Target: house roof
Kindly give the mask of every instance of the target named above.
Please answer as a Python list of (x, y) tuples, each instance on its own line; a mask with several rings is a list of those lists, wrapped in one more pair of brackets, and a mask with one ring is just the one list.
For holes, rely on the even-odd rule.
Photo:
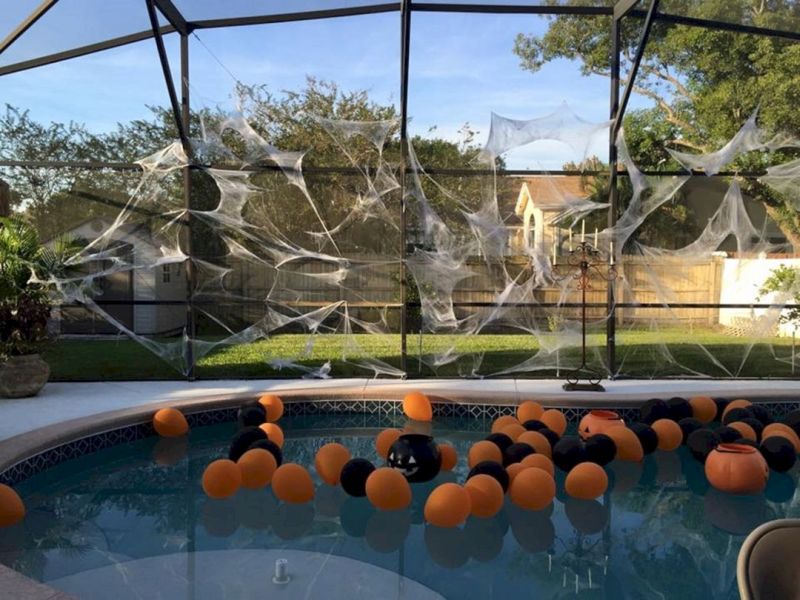
[(528, 202), (533, 202), (534, 206), (543, 210), (561, 210), (565, 204), (571, 200), (586, 198), (591, 192), (588, 179), (580, 176), (549, 175), (521, 178), (521, 184), (514, 210), (515, 215), (522, 217)]

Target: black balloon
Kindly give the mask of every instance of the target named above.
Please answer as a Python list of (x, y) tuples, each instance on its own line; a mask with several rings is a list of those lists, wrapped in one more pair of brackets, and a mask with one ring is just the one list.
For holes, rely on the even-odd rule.
[(749, 407), (754, 416), (762, 425), (762, 427), (774, 422), (774, 420), (767, 409), (763, 406), (758, 404), (754, 404)]
[(752, 418), (746, 418), (740, 421), (750, 426), (755, 432), (758, 440), (760, 440), (762, 432), (765, 426), (759, 419), (751, 417)]
[(506, 448), (503, 454), (503, 466), (508, 466), (511, 464), (520, 462), (527, 456), (535, 453), (535, 451), (529, 444), (521, 443), (515, 443)]
[(529, 420), (522, 423), (522, 424), (525, 429), (531, 431), (539, 431), (543, 429), (550, 429), (547, 425), (541, 421), (537, 420)]
[(499, 432), (497, 433), (493, 433), (487, 436), (485, 440), (493, 443), (498, 446), (502, 453), (510, 446), (514, 443), (512, 439), (507, 435)]
[(684, 418), (691, 417), (693, 413), (691, 406), (685, 398), (677, 397), (673, 397), (666, 401), (669, 411), (669, 418), (677, 422)]
[(249, 404), (241, 406), (237, 413), (237, 421), (240, 428), (260, 425), (266, 421), (266, 413), (264, 408), (259, 404)]
[(682, 418), (678, 423), (683, 433), (683, 437), (682, 444), (686, 444), (690, 434), (704, 427), (703, 423), (699, 420), (695, 418), (691, 417)]
[(787, 471), (793, 467), (796, 461), (796, 455), (794, 446), (790, 440), (780, 436), (772, 436), (764, 440), (761, 444), (759, 448), (767, 463), (770, 469), (782, 473)]
[(687, 442), (687, 446), (693, 457), (700, 462), (704, 463), (707, 457), (714, 448), (721, 442), (720, 437), (716, 432), (706, 428), (692, 432), (688, 437)]
[(660, 419), (669, 418), (670, 414), (670, 409), (666, 402), (660, 399), (650, 399), (641, 406), (640, 411), (640, 420), (648, 425)]
[(742, 407), (738, 408), (733, 408), (726, 413), (722, 420), (723, 424), (727, 425), (733, 422), (740, 421), (747, 418), (754, 418), (752, 411), (746, 407)]
[(368, 460), (361, 458), (354, 458), (345, 463), (340, 475), (340, 482), (343, 489), (348, 495), (356, 497), (362, 497), (366, 495), (366, 491), (365, 487), (367, 478), (375, 470), (375, 466)]
[(642, 446), (644, 454), (649, 454), (655, 451), (658, 446), (658, 437), (656, 433), (649, 424), (643, 423), (633, 423), (628, 426), (636, 435)]
[(237, 432), (233, 438), (230, 446), (228, 456), (230, 460), (237, 461), (250, 447), (255, 442), (261, 440), (267, 440), (268, 438), (266, 433), (258, 427), (253, 426), (246, 427)]
[(730, 402), (730, 400), (723, 398), (713, 398), (714, 401), (717, 407), (717, 412), (714, 420), (719, 421), (722, 419), (722, 416), (725, 409)]
[(268, 451), (272, 454), (275, 459), (278, 467), (282, 464), (283, 457), (281, 448), (275, 443), (270, 440), (266, 439), (267, 440), (259, 440), (251, 444), (248, 449), (260, 448)]
[(720, 439), (720, 443), (732, 443), (741, 437), (741, 433), (735, 429), (727, 426), (716, 428), (715, 432)]
[(800, 437), (800, 410), (796, 410), (789, 413), (783, 418), (782, 422), (791, 427)]
[(552, 449), (555, 445), (560, 439), (559, 435), (550, 429), (548, 428), (538, 430), (538, 433), (542, 434), (548, 441)]
[(559, 468), (566, 472), (570, 471), (575, 465), (586, 461), (586, 452), (582, 441), (575, 436), (565, 436), (559, 440), (557, 444), (552, 449), (552, 458), (555, 465)]
[(503, 466), (496, 462), (492, 461), (484, 461), (475, 465), (468, 473), (467, 480), (478, 474), (485, 474), (494, 478), (499, 482), (503, 489), (504, 493), (508, 490), (509, 482), (509, 477)]
[(402, 434), (390, 447), (387, 459), (387, 465), (392, 468), (401, 472), (409, 482), (425, 482), (434, 479), (441, 469), (441, 453), (438, 446), (434, 441), (432, 437), (424, 434)]
[(584, 444), (586, 459), (601, 466), (604, 466), (614, 460), (617, 450), (616, 445), (612, 438), (604, 434), (595, 434), (586, 440)]
[(741, 437), (736, 440), (733, 441), (734, 444), (745, 445), (750, 446), (754, 448), (759, 448), (758, 443), (754, 441), (747, 438)]

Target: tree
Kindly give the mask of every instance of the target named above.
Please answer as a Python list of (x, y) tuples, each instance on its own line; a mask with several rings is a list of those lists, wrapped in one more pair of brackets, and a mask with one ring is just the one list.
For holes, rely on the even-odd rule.
[[(662, 149), (669, 145), (681, 151), (711, 152), (724, 145), (759, 106), (759, 123), (770, 133), (800, 134), (800, 112), (796, 108), (796, 99), (800, 93), (800, 45), (784, 39), (656, 22), (653, 28), (633, 90), (655, 103), (646, 116), (662, 138), (658, 139), (651, 135), (627, 141), (634, 155), (657, 162), (644, 164), (647, 168), (669, 157)], [(564, 15), (553, 18), (546, 33), (540, 36), (521, 33), (517, 36), (514, 49), (524, 69), (535, 72), (548, 62), (561, 58), (580, 61), (583, 74), (610, 75), (610, 27), (607, 19)], [(671, 13), (779, 29), (790, 29), (800, 22), (800, 4), (789, 0), (674, 0), (668, 4)], [(800, 215), (785, 198), (755, 180), (748, 180), (742, 189), (762, 203), (793, 245), (800, 248)], [(641, 19), (626, 19), (622, 34), (623, 84), (627, 83), (641, 28)], [(787, 152), (770, 155), (760, 153), (741, 156), (731, 168), (740, 170), (757, 170), (787, 160)], [(587, 5), (586, 0), (547, 1), (551, 4)], [(606, 5), (605, 0), (594, 0), (591, 5)], [(635, 113), (626, 118), (626, 132), (630, 120), (637, 117)], [(651, 146), (637, 147), (645, 142)]]

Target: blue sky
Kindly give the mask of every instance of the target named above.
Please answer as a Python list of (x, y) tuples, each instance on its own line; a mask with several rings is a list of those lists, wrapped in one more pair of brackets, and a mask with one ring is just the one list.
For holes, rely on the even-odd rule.
[[(409, 108), (411, 133), (426, 135), (433, 126), (435, 135), (458, 140), (458, 131), (466, 121), (479, 132), (478, 140), (486, 140), (491, 111), (520, 120), (551, 114), (565, 101), (584, 119), (601, 122), (607, 118), (609, 83), (604, 77), (582, 77), (577, 64), (558, 60), (534, 74), (522, 70), (512, 48), (517, 32), (541, 33), (546, 30), (548, 20), (536, 16), (415, 13), (413, 17)], [(230, 106), (234, 80), (206, 50), (206, 46), (236, 77), (247, 83), (267, 83), (275, 91), (301, 89), (307, 74), (337, 82), (344, 89), (367, 89), (376, 102), (397, 104), (399, 95), (399, 21), (397, 12), (329, 20), (198, 31), (202, 44), (192, 38), (191, 47), (192, 106)], [(80, 121), (96, 132), (111, 130), (117, 122), (147, 116), (146, 104), (167, 104), (167, 95), (152, 40), (86, 57), (0, 78), (0, 101), (31, 109), (32, 117), (44, 121)], [(582, 158), (559, 142), (539, 142), (516, 150), (506, 157), (510, 168), (559, 168), (565, 161)], [(37, 50), (36, 40), (52, 40), (52, 29), (43, 21), (41, 30), (16, 52), (18, 57)], [(95, 18), (90, 13), (72, 21), (90, 32), (100, 24), (102, 12)], [(178, 67), (178, 41), (174, 36), (166, 40), (174, 68)], [(602, 140), (591, 150), (604, 157)], [(631, 106), (644, 105), (639, 98)]]

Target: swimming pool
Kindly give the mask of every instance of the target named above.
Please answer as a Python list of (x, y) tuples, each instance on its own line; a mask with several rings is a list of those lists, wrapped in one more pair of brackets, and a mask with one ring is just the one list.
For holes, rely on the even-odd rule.
[[(795, 496), (797, 466), (787, 474), (772, 473), (765, 494), (753, 497), (731, 496), (710, 489), (701, 466), (684, 448), (672, 453), (656, 451), (639, 464), (614, 461), (608, 468), (613, 486), (600, 501), (576, 501), (563, 492), (564, 473), (558, 473), (558, 500), (541, 512), (526, 512), (508, 503), (495, 519), (469, 519), (463, 528), (447, 530), (423, 524), (422, 510), (427, 494), (442, 481), (465, 479), (467, 468), (462, 459), (471, 443), (486, 436), (490, 421), (437, 418), (434, 423), (435, 440), (453, 443), (462, 458), (454, 472), (441, 474), (432, 482), (412, 485), (414, 502), (408, 511), (376, 512), (365, 498), (349, 498), (339, 489), (318, 482), (315, 500), (307, 505), (282, 505), (269, 490), (242, 490), (230, 500), (209, 500), (199, 485), (205, 466), (226, 453), (235, 423), (194, 428), (187, 442), (148, 438), (70, 460), (18, 484), (29, 511), (23, 524), (0, 531), (0, 562), (53, 587), (86, 599), (169, 598), (489, 598), (526, 597), (737, 598), (735, 562), (743, 537), (762, 522), (786, 516), (800, 516)], [(334, 440), (378, 464), (373, 437), (383, 427), (401, 425), (403, 417), (368, 415), (287, 416), (280, 422), (287, 434), (284, 450), (286, 460), (312, 466), (317, 448)], [(288, 583), (274, 576), (278, 559), (287, 559)]]

